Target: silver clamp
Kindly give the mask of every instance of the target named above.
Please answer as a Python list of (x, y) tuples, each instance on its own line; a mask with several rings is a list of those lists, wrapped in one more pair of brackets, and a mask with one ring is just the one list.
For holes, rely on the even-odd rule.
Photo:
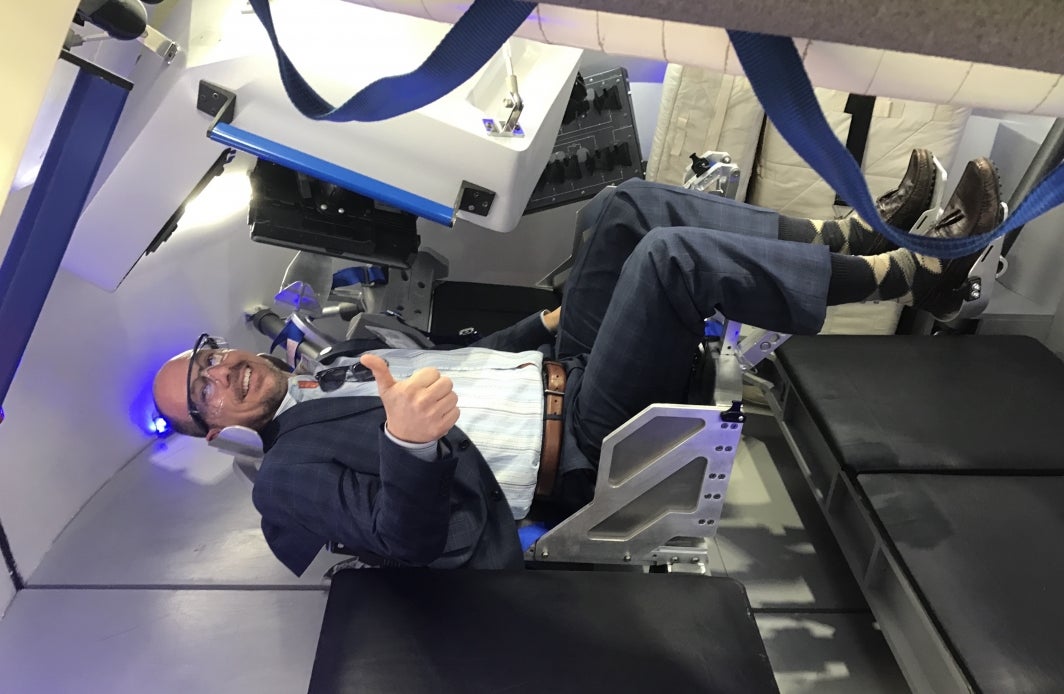
[[(958, 290), (962, 295), (961, 308), (955, 314), (939, 319), (943, 322), (948, 322), (973, 318), (981, 314), (988, 306), (993, 285), (997, 276), (1003, 239), (999, 238), (984, 248), (979, 257), (970, 270), (966, 281)], [(919, 218), (910, 233), (914, 235), (925, 236), (943, 215), (942, 203), (945, 195), (946, 173), (937, 157), (933, 157), (936, 174), (931, 206)], [(1007, 218), (1009, 211), (1006, 202), (1001, 202), (1002, 213), (1001, 218), (1002, 222)]]
[(709, 151), (699, 157), (692, 155), (692, 164), (685, 169), (683, 183), (684, 188), (720, 195), (727, 198), (735, 199), (738, 189), (740, 177), (740, 170), (738, 165), (733, 163), (731, 156), (727, 152)]
[(509, 43), (504, 45), (504, 54), (506, 65), (506, 76), (507, 94), (503, 99), (503, 113), (501, 118), (497, 121), (491, 118), (486, 118), (482, 121), (488, 135), (500, 137), (524, 137), (524, 132), (518, 122), (523, 109), (523, 100), (519, 93), (517, 79), (513, 66)]
[[(1004, 237), (999, 237), (985, 248), (969, 272), (965, 283), (959, 290), (962, 294), (963, 303), (956, 315), (948, 317), (945, 321), (972, 319), (982, 314), (988, 306), (996, 279), (999, 273), (999, 265)], [(1001, 202), (1003, 223), (1009, 213), (1007, 203)]]

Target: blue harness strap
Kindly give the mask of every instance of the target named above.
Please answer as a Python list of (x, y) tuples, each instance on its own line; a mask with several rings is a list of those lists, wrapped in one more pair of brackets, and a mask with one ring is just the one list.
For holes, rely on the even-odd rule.
[(849, 201), (860, 216), (896, 245), (923, 254), (943, 258), (956, 258), (971, 254), (987, 246), (990, 242), (1027, 223), (1064, 202), (1064, 163), (1051, 171), (1011, 213), (1006, 222), (989, 234), (961, 239), (932, 238), (910, 235), (883, 222), (877, 214), (874, 202), (858, 165), (827, 124), (792, 38), (729, 30), (729, 37), (746, 74), (767, 115), (791, 147), (843, 198)]
[(282, 330), (280, 331), (271, 344), (269, 351), (271, 354), (277, 346), (290, 339), (297, 343), (301, 343), (306, 335), (292, 322), (287, 322)]
[(366, 267), (351, 267), (343, 269), (334, 273), (332, 281), (332, 288), (334, 288), (356, 284), (374, 285), (387, 284), (388, 279), (388, 275), (385, 269), (377, 266), (370, 266)]
[(520, 0), (476, 0), (420, 66), (410, 73), (382, 78), (368, 85), (343, 104), (336, 108), (320, 96), (302, 77), (281, 46), (277, 37), (268, 0), (250, 0), (251, 5), (267, 32), (277, 57), (282, 82), (291, 101), (301, 113), (311, 119), (339, 122), (360, 121), (365, 122), (385, 120), (418, 109), (448, 94), (477, 72), (521, 25), (537, 4)]

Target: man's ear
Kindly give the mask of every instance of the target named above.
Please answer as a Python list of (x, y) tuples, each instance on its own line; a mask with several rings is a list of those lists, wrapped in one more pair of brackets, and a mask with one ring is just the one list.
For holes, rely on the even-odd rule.
[(209, 442), (216, 438), (221, 432), (221, 428), (211, 428), (205, 436), (206, 441)]

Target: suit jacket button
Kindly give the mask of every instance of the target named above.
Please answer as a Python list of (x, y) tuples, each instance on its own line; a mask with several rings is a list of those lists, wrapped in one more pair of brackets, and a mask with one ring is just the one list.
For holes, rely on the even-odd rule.
[(470, 441), (467, 439), (462, 439), (458, 444), (459, 450), (464, 450), (468, 449), (470, 445)]
[(492, 491), (491, 495), (494, 500), (498, 500), (502, 498), (503, 496), (502, 491), (497, 489)]

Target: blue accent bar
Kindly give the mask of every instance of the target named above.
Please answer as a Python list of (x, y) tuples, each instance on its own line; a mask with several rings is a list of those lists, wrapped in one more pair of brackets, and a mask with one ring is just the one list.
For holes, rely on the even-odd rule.
[(83, 69), (78, 74), (33, 188), (0, 268), (0, 324), (3, 328), (4, 339), (0, 341), (0, 405), (5, 398), (59, 267), (129, 93), (127, 89)]
[(455, 212), (452, 208), (342, 167), (225, 123), (219, 123), (207, 134), (210, 139), (270, 161), (307, 174), (445, 226), (453, 227)]

